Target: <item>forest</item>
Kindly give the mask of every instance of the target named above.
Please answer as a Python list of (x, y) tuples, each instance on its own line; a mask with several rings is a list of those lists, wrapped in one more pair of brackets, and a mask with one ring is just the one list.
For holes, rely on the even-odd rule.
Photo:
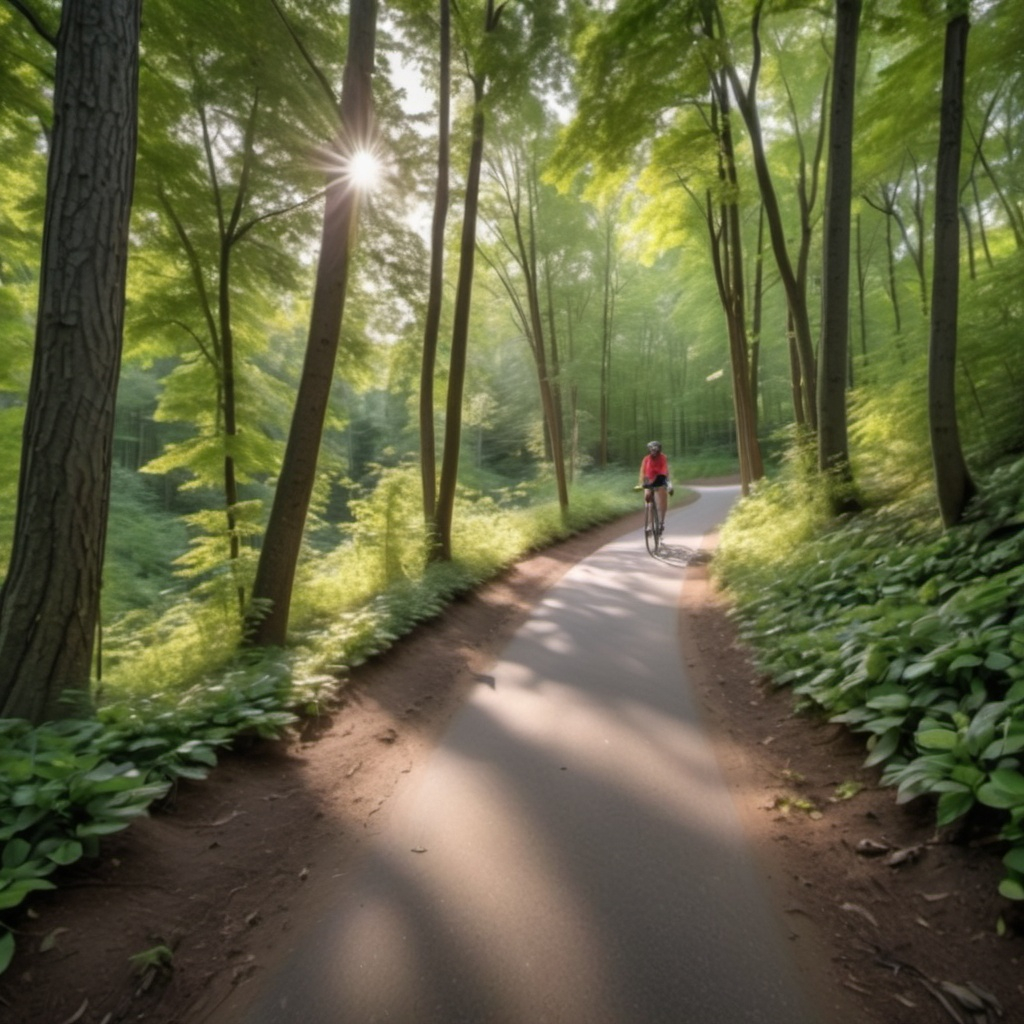
[[(663, 441), (677, 480), (738, 473), (744, 496), (724, 530), (715, 571), (764, 667), (802, 703), (865, 734), (869, 757), (902, 799), (933, 798), (940, 825), (995, 809), (1006, 848), (1004, 896), (1024, 900), (1024, 498), (1024, 295), (1024, 24), (1012, 0), (348, 0), (0, 0), (0, 807), (0, 912), (14, 909), (164, 795), (174, 778), (203, 778), (239, 731), (271, 736), (330, 701), (337, 678), (527, 551), (635, 508), (635, 471), (648, 439)], [(11, 930), (0, 936), (0, 970), (15, 952)]]

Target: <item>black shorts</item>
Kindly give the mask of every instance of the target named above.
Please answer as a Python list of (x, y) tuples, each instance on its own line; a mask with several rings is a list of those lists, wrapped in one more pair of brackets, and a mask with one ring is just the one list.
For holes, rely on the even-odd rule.
[(660, 474), (655, 477), (653, 481), (644, 485), (650, 487), (667, 487), (667, 478), (664, 474)]

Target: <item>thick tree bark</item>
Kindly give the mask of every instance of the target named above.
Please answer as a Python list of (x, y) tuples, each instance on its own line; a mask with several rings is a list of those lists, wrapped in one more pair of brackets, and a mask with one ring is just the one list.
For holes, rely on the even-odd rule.
[(836, 25), (829, 139), (828, 173), (826, 187), (823, 259), (822, 332), (818, 359), (818, 455), (820, 471), (832, 477), (838, 485), (832, 496), (835, 511), (852, 510), (848, 486), (852, 481), (849, 459), (846, 406), (849, 309), (852, 177), (852, 158), (857, 48), (861, 10), (861, 0), (836, 0)]
[[(248, 639), (257, 646), (282, 646), (286, 639), (292, 592), (305, 524), (314, 484), (344, 311), (349, 271), (355, 243), (359, 193), (342, 174), (327, 187), (320, 251), (305, 358), (288, 440), (254, 582)], [(350, 0), (349, 37), (340, 108), (341, 127), (338, 156), (343, 160), (372, 143), (373, 125), (372, 76), (374, 64), (377, 0)]]
[(431, 237), (431, 255), (428, 298), (425, 320), (422, 358), (419, 414), (421, 477), (422, 482), (424, 522), (429, 535), (428, 546), (433, 554), (437, 555), (436, 490), (436, 444), (434, 424), (434, 379), (443, 291), (444, 237), (449, 204), (451, 63), (450, 0), (439, 0), (440, 54), (437, 175)]
[(947, 24), (940, 119), (940, 139), (936, 174), (934, 260), (930, 328), (928, 385), (931, 444), (939, 509), (945, 526), (950, 527), (959, 522), (975, 489), (960, 444), (955, 396), (959, 270), (959, 175), (963, 120), (963, 96), (969, 20), (965, 12), (951, 17)]
[(98, 619), (107, 520), (115, 401), (121, 361), (125, 281), (137, 135), (137, 83), (141, 0), (65, 0), (58, 37), (52, 142), (49, 164), (34, 363), (25, 420), (16, 524), (9, 569), (0, 596), (0, 717), (23, 717), (38, 722), (75, 713), (87, 705), (91, 658)]

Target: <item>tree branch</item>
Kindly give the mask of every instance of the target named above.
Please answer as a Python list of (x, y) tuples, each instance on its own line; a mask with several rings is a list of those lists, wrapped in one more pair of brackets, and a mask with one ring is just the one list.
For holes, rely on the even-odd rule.
[(270, 1), (304, 60), (326, 95), (331, 101), (332, 109), (336, 112), (340, 112), (340, 100), (336, 95), (329, 81), (306, 47), (285, 15), (277, 0)]
[(14, 10), (23, 15), (37, 34), (55, 49), (57, 45), (57, 36), (47, 29), (38, 13), (22, 0), (7, 0), (7, 2)]

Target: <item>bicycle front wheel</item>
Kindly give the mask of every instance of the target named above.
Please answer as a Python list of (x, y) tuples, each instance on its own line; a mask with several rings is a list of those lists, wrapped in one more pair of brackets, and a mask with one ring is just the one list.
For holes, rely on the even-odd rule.
[(656, 556), (660, 547), (662, 530), (656, 502), (652, 500), (645, 505), (645, 542), (648, 552), (652, 557)]

